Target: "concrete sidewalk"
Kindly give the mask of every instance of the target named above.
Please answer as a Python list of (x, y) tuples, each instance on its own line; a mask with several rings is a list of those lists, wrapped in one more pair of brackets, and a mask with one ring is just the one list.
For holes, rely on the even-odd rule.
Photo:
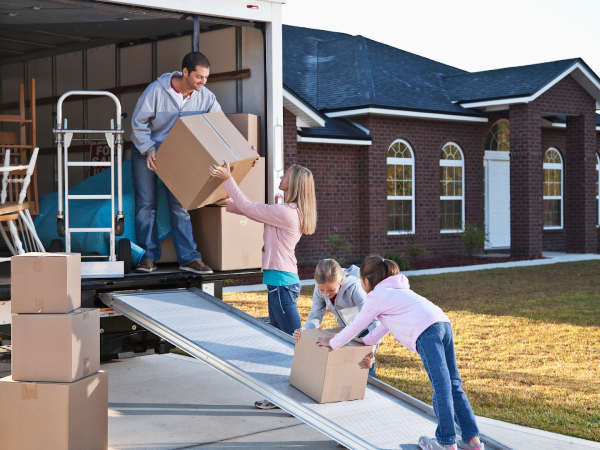
[[(543, 252), (544, 259), (485, 264), (467, 266), (403, 271), (402, 273), (408, 277), (423, 275), (433, 275), (437, 274), (474, 271), (502, 268), (519, 267), (536, 266), (560, 263), (595, 260), (600, 260), (600, 254), (570, 254), (558, 252)], [(223, 288), (223, 293), (236, 292), (246, 292), (267, 291), (266, 285), (262, 284), (238, 286), (227, 287)], [(310, 280), (301, 280), (300, 284), (303, 286), (315, 285), (314, 279)]]

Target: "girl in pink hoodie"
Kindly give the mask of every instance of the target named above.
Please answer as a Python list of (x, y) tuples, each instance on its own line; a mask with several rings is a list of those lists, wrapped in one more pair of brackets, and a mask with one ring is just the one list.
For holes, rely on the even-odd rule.
[[(410, 290), (408, 279), (400, 273), (398, 266), (392, 261), (384, 259), (379, 256), (370, 256), (363, 261), (360, 272), (362, 287), (368, 295), (360, 312), (351, 323), (333, 338), (317, 338), (317, 345), (331, 347), (334, 351), (353, 339), (368, 345), (374, 344), (391, 332), (397, 341), (420, 356), (433, 387), (433, 405), (438, 421), (435, 438), (421, 437), (418, 442), (422, 450), (456, 450), (457, 446), (454, 420), (456, 419), (462, 431), (462, 439), (458, 441), (458, 448), (468, 450), (483, 450), (484, 446), (479, 439), (480, 434), (470, 403), (461, 387), (462, 383), (457, 367), (451, 323), (449, 319), (439, 307)], [(381, 323), (378, 327), (362, 339), (353, 337), (377, 318)]]

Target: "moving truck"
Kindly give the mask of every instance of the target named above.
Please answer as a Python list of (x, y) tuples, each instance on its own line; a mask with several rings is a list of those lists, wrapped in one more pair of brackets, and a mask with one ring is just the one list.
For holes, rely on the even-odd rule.
[[(225, 113), (250, 113), (261, 117), (260, 154), (266, 161), (266, 203), (273, 203), (282, 194), (277, 188), (283, 169), (283, 115), (281, 9), (286, 0), (104, 0), (13, 0), (0, 17), (0, 115), (17, 114), (19, 106), (19, 84), (24, 83), (26, 102), (30, 94), (30, 78), (35, 79), (37, 117), (36, 130), (37, 145), (40, 149), (36, 173), (38, 195), (42, 196), (57, 191), (57, 159), (54, 135), (56, 104), (61, 95), (70, 90), (104, 90), (117, 94), (127, 118), (123, 120), (124, 136), (124, 161), (130, 158), (131, 115), (139, 97), (148, 84), (164, 73), (180, 70), (183, 56), (192, 50), (195, 40), (212, 65), (207, 87), (215, 94)], [(220, 298), (223, 279), (261, 275), (257, 270), (241, 270), (202, 276), (174, 271), (140, 275), (133, 274), (121, 279), (98, 279), (82, 280), (82, 307), (102, 307), (97, 297), (99, 293), (127, 289), (161, 289), (196, 286)], [(103, 309), (101, 323), (102, 353), (105, 357), (169, 351), (170, 345), (130, 320), (108, 309)], [(115, 110), (111, 98), (73, 98), (62, 105), (70, 129), (108, 129)], [(10, 308), (10, 262), (0, 263), (0, 335), (3, 344), (10, 343)], [(69, 147), (70, 161), (90, 161), (91, 150), (90, 142), (74, 142)], [(70, 167), (68, 185), (73, 186), (91, 175), (89, 167)], [(0, 123), (0, 131), (18, 131), (18, 124)]]

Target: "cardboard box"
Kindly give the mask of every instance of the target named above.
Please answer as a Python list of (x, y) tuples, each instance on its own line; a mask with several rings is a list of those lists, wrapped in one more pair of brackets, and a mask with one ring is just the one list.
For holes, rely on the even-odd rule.
[(21, 381), (72, 382), (97, 372), (100, 368), (100, 309), (79, 309), (67, 314), (16, 314), (12, 316), (12, 375), (14, 380)]
[(249, 143), (250, 145), (255, 147), (256, 151), (260, 153), (260, 143), (261, 127), (260, 116), (243, 113), (230, 113), (225, 115), (236, 128)]
[(106, 450), (108, 446), (108, 374), (102, 371), (73, 383), (27, 383), (15, 381), (8, 377), (0, 379), (0, 404), (5, 412), (0, 422), (0, 450), (38, 450), (42, 449), (81, 450)]
[(37, 313), (52, 314), (63, 314), (71, 312), (81, 306), (81, 254), (51, 253), (42, 253), (33, 252), (11, 257), (11, 309), (14, 314), (33, 314)]
[(326, 403), (364, 399), (368, 377), (368, 368), (362, 360), (372, 351), (372, 346), (366, 346), (352, 341), (335, 351), (328, 347), (320, 347), (315, 344), (316, 338), (325, 336), (332, 337), (336, 334), (327, 330), (311, 329), (304, 332), (295, 347), (290, 378), (290, 384), (319, 403)]
[(265, 187), (266, 183), (265, 179), (266, 163), (265, 158), (261, 157), (254, 168), (253, 167), (243, 180), (239, 184), (240, 190), (247, 196), (250, 201), (258, 203), (265, 203), (266, 193)]
[(260, 268), (262, 264), (262, 255), (264, 224), (253, 221), (244, 216), (226, 212), (225, 207), (209, 206), (191, 212), (193, 233), (203, 261), (213, 269), (218, 271)]
[(208, 168), (213, 164), (223, 165), (224, 160), (229, 162), (233, 177), (239, 185), (250, 170), (257, 155), (246, 140), (222, 112), (185, 116), (178, 119), (157, 152), (157, 174), (172, 193), (187, 210), (195, 209), (228, 197), (223, 185), (224, 180), (209, 175)]

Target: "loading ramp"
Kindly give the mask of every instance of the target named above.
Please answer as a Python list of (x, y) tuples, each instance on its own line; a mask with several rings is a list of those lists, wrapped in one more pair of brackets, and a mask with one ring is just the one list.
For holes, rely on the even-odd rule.
[[(294, 341), (290, 336), (196, 288), (184, 289), (103, 293), (99, 296), (105, 304), (154, 333), (278, 405), (284, 410), (348, 448), (355, 450), (396, 449), (418, 449), (416, 443), (421, 435), (434, 436), (436, 420), (431, 407), (371, 377), (364, 400), (324, 404), (319, 404), (290, 385), (289, 378), (294, 349)], [(512, 450), (509, 446), (487, 436), (481, 436), (489, 449)]]

